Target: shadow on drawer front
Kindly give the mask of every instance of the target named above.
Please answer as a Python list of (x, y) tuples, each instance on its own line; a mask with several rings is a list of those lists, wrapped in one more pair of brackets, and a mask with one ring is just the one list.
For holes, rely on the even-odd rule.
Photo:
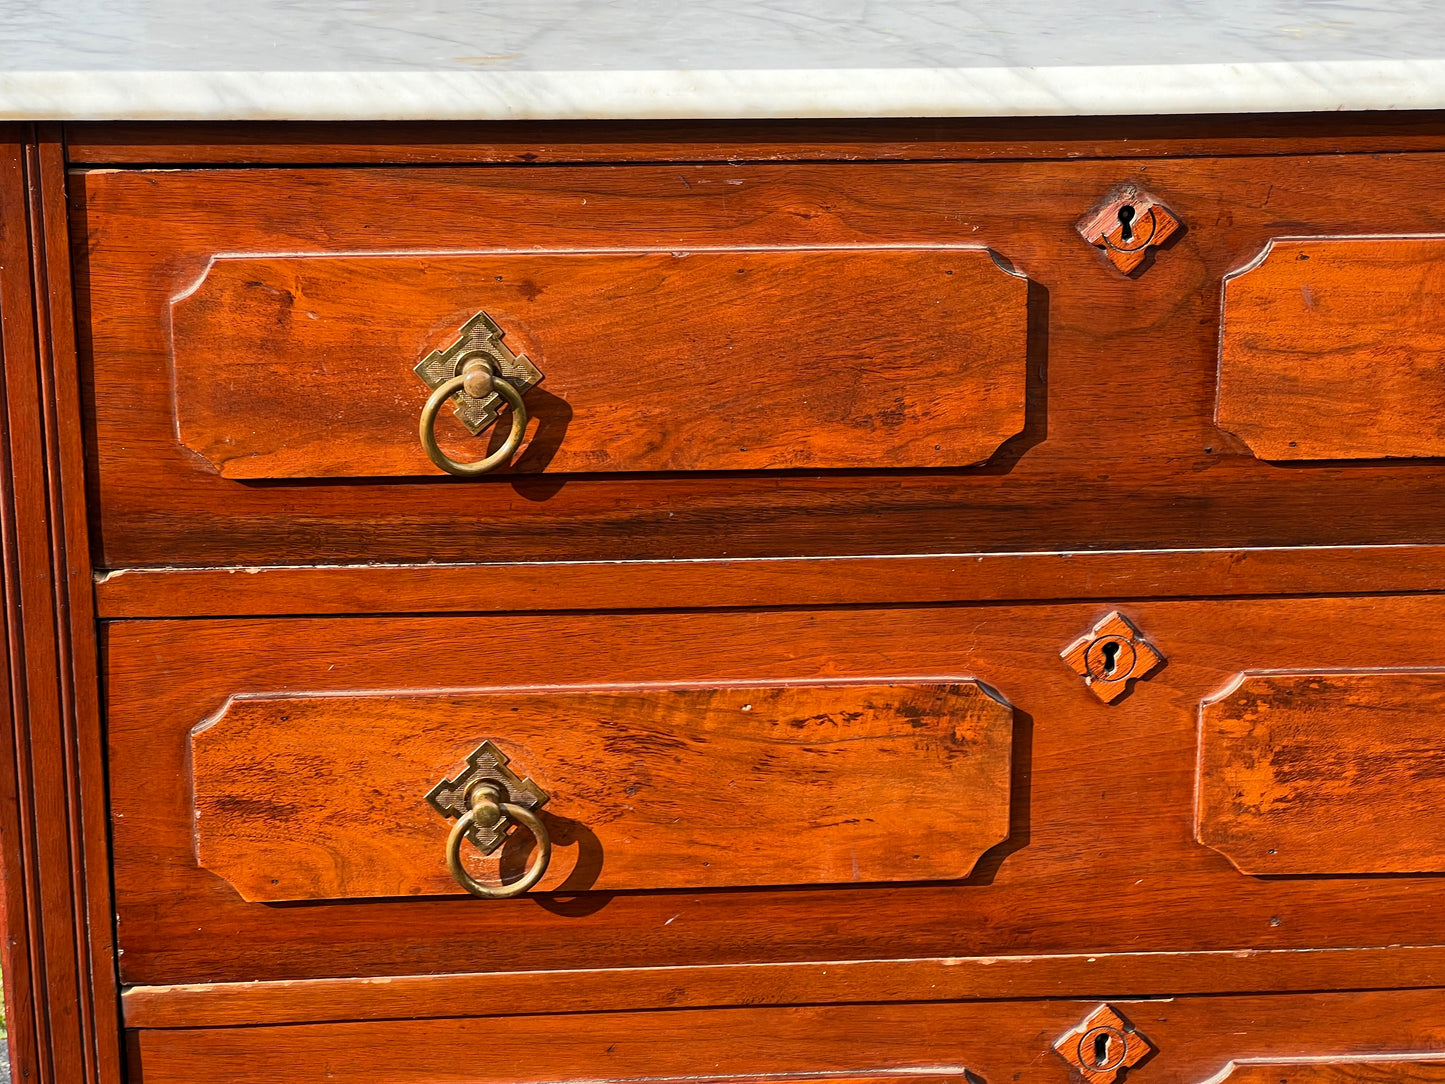
[[(251, 901), (317, 900), (443, 894), (464, 891), (448, 872), (448, 848), (499, 852), (503, 881), (514, 882), (539, 859), (538, 836), (551, 842), (551, 861), (537, 885), (539, 891), (695, 888), (964, 878), (984, 851), (1008, 838), (1012, 709), (973, 681), (819, 685), (742, 685), (728, 688), (620, 687), (359, 695), (237, 697), (192, 735), (198, 861)], [(503, 823), (493, 832), (474, 818), (465, 842), (445, 818), (471, 816), (468, 790), (489, 781), (503, 789), (505, 802), (540, 811), (538, 828)], [(481, 891), (497, 891), (475, 858), (463, 860), (462, 880), (487, 878)]]
[[(467, 357), (481, 357), (522, 390), (532, 423), (511, 470), (566, 472), (946, 467), (980, 463), (1023, 428), (1029, 284), (980, 247), (805, 249), (217, 257), (197, 285), (172, 303), (172, 344), (178, 432), (183, 443), (225, 477), (244, 479), (383, 477), (437, 474), (418, 439), (418, 422), (433, 384), (459, 374)], [(434, 428), (455, 462), (475, 461), (486, 454), (487, 437), (475, 438), (444, 410)], [(414, 374), (417, 363), (450, 346), (445, 373)], [(457, 413), (476, 411), (490, 395), (454, 391)], [(492, 324), (471, 325), (481, 312)]]

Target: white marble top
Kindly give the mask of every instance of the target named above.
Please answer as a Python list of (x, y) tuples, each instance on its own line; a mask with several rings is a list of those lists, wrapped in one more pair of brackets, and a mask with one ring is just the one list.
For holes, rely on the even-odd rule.
[(999, 116), (1445, 108), (1445, 0), (0, 0), (0, 119), (584, 119)]

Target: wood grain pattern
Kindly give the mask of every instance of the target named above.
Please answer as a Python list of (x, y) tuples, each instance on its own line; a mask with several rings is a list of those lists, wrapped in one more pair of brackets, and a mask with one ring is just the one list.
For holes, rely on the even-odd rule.
[[(1073, 999), (888, 1005), (816, 1006), (616, 1014), (484, 1017), (251, 1028), (146, 1030), (137, 1033), (145, 1084), (191, 1084), (201, 1076), (245, 1084), (285, 1084), (314, 1080), (343, 1063), (348, 1084), (424, 1080), (431, 1084), (511, 1084), (519, 1079), (551, 1084), (570, 1080), (701, 1079), (723, 1076), (824, 1077), (861, 1072), (967, 1072), (986, 1083), (1059, 1084), (1068, 1072), (1049, 1050), (1052, 1040), (1094, 1007), (1096, 1002)], [(1355, 1080), (1436, 1080), (1445, 1028), (1440, 1016), (1441, 990), (1115, 1001), (1160, 1049), (1137, 1076), (1161, 1084), (1200, 1084), (1240, 1058), (1300, 1061), (1322, 1051), (1337, 1067), (1328, 1084)], [(1279, 1066), (1269, 1084), (1295, 1084), (1290, 1070)], [(1377, 1075), (1385, 1057), (1392, 1058), (1394, 1076)], [(1311, 1079), (1309, 1065), (1300, 1067), (1299, 1081)]]
[[(1302, 227), (1328, 234), (1372, 231), (1385, 217), (1400, 232), (1445, 232), (1445, 182), (1430, 154), (1188, 159), (483, 168), (107, 171), (77, 174), (72, 204), (82, 311), (91, 315), (84, 354), (95, 413), (91, 424), (97, 560), (102, 567), (515, 560), (609, 560), (1299, 545), (1421, 544), (1445, 542), (1445, 466), (1415, 461), (1278, 470), (1214, 426), (1220, 278), (1272, 238)], [(471, 251), (479, 246), (479, 222), (492, 249), (638, 247), (656, 250), (837, 245), (991, 245), (1033, 281), (1026, 427), (983, 467), (955, 470), (522, 476), (455, 482), (248, 483), (220, 478), (175, 442), (167, 324), (170, 299), (194, 283), (217, 252)], [(1120, 179), (1133, 179), (1194, 224), (1141, 281), (1118, 277), (1073, 230), (1073, 222)]]
[(110, 166), (129, 165), (487, 163), (527, 164), (597, 162), (887, 161), (1010, 158), (1135, 158), (1146, 156), (1252, 155), (1445, 150), (1445, 122), (1439, 112), (1403, 110), (1371, 113), (1175, 116), (758, 121), (384, 123), (115, 122), (67, 124), (67, 154), (72, 163)]
[[(21, 1072), (47, 1084), (115, 1082), (114, 972), (149, 984), (127, 994), (133, 1079), (170, 1084), (198, 1080), (525, 1081), (796, 1078), (853, 1084), (899, 1080), (1058, 1081), (1047, 1044), (1103, 996), (1214, 994), (1122, 1006), (1166, 1054), (1145, 1066), (1150, 1084), (1193, 1084), (1234, 1071), (1251, 1084), (1439, 1080), (1445, 936), (1436, 875), (1249, 878), (1191, 837), (1198, 704), (1243, 669), (1438, 668), (1445, 646), (1445, 596), (1120, 602), (1207, 592), (1438, 590), (1445, 468), (1436, 462), (1271, 466), (1213, 423), (1220, 279), (1271, 238), (1296, 234), (1445, 233), (1441, 114), (1393, 117), (608, 125), (76, 126), (74, 161), (323, 163), (326, 169), (75, 173), (70, 194), (77, 297), (62, 254), (63, 152), (55, 131), (0, 162), (0, 289), (6, 398), (0, 517), (13, 741), (0, 744), (0, 833), (28, 923), (4, 963)], [(299, 253), (292, 265), (350, 252), (506, 252), (519, 263), (582, 249), (812, 249), (993, 245), (1030, 273), (1025, 428), (982, 468), (791, 469), (674, 473), (521, 474), (480, 483), (224, 479), (175, 439), (168, 307), (219, 252)], [(589, 686), (869, 683), (883, 674), (986, 674), (1014, 701), (1008, 839), (955, 883), (570, 892), (487, 905), (464, 898), (248, 903), (195, 861), (189, 729), (237, 697), (374, 689), (393, 703), (419, 688), (474, 688), (500, 671), (548, 686), (552, 699)], [(1069, 230), (1098, 193), (1121, 179), (1155, 192), (1192, 225), (1144, 282), (1119, 281)], [(488, 611), (497, 617), (127, 622), (104, 628), (115, 792), (107, 825), (80, 474), (88, 447), (96, 566), (158, 568), (102, 581), (97, 600), (108, 614)], [(1155, 638), (1170, 661), (1126, 700), (1106, 710), (1060, 666), (1055, 652), (1117, 604)], [(752, 825), (742, 860), (786, 852), (798, 833)], [(529, 163), (520, 169), (336, 169), (337, 163)], [(915, 602), (1072, 598), (1093, 604), (908, 606)], [(580, 745), (587, 728), (533, 725), (539, 742)], [(81, 314), (83, 376), (77, 386), (68, 341), (70, 312)], [(386, 746), (391, 770), (426, 751), (425, 725), (413, 744)], [(294, 741), (289, 785), (322, 789)], [(1076, 553), (1081, 548), (1206, 547), (1193, 553)], [(109, 827), (118, 845), (114, 910), (103, 857)], [(354, 363), (341, 342), (323, 342), (328, 366)], [(733, 612), (646, 612), (699, 605), (751, 607)], [(1241, 990), (1305, 990), (1299, 996), (1219, 996)], [(256, 564), (351, 563), (317, 571)], [(347, 723), (376, 723), (361, 704)]]
[(1344, 584), (1355, 594), (1437, 590), (1445, 579), (1445, 546), (1395, 546), (1387, 547), (1296, 547), (1262, 550), (1103, 551), (804, 559), (758, 558), (735, 560), (495, 563), (486, 565), (392, 565), (119, 570), (96, 577), (97, 608), (101, 619), (261, 615), (451, 612), (680, 608), (704, 599), (713, 607), (767, 607), (785, 602), (801, 606), (1033, 600), (1313, 594), (1335, 592)]
[(1284, 239), (1272, 241), (1257, 261), (1225, 278), (1216, 417), (1219, 426), (1241, 438), (1260, 458), (1274, 461), (1445, 456), (1445, 242), (1443, 237), (1372, 237), (1349, 239)]
[[(454, 342), (463, 323), (484, 310), (502, 329), (512, 351), (529, 356), (546, 381), (528, 394), (529, 439), (508, 469), (522, 473), (961, 466), (983, 461), (1024, 426), (1028, 283), (981, 248), (750, 250), (746, 251), (512, 253), (219, 257), (199, 283), (173, 302), (171, 316), (177, 428), (180, 440), (230, 479), (440, 476), (417, 440), (417, 422), (430, 391), (411, 370), (426, 354)], [(492, 434), (474, 438), (444, 409), (436, 431), (456, 459), (482, 458)]]
[(1313, 874), (1445, 872), (1445, 671), (1247, 673), (1201, 706), (1197, 830), (1198, 840), (1226, 855), (1241, 871), (1252, 874)]
[(46, 1084), (118, 1084), (121, 1077), (117, 989), (104, 815), (106, 799), (83, 479), (80, 416), (66, 229), (66, 181), (59, 132), (54, 126), (0, 125), (0, 418), (0, 637), (6, 657), (0, 680), (0, 827), (5, 920), (3, 962), (9, 1053), (16, 1079)]
[[(1261, 879), (1244, 876), (1223, 856), (1193, 839), (1198, 705), (1245, 669), (1435, 667), (1445, 649), (1445, 595), (1140, 602), (1118, 607), (1170, 660), (1127, 698), (1106, 706), (1058, 659), (1058, 648), (1116, 607), (1100, 603), (374, 618), (142, 621), (106, 625), (113, 845), (123, 976), (129, 985), (379, 975), (1006, 955), (1445, 946), (1438, 876)], [(538, 687), (651, 682), (724, 686), (741, 681), (817, 683), (908, 673), (921, 682), (980, 674), (1015, 708), (1009, 842), (990, 851), (965, 881), (942, 884), (605, 893), (489, 901), (458, 897), (283, 905), (249, 904), (194, 859), (192, 797), (183, 785), (192, 728), (236, 694), (467, 687), (477, 680), (478, 657), (499, 659)], [(498, 923), (507, 930), (505, 953), (493, 948)]]
[[(616, 687), (374, 695), (266, 696), (232, 700), (192, 735), (198, 863), (225, 878), (247, 901), (326, 900), (464, 893), (445, 866), (447, 821), (422, 799), (439, 780), (452, 777), (482, 740), (493, 741), (518, 776), (532, 779), (551, 799), (540, 814), (554, 842), (552, 862), (536, 891), (623, 890), (966, 878), (982, 853), (1008, 837), (1012, 712), (973, 681), (919, 684), (902, 679), (885, 683), (712, 688)], [(499, 852), (502, 875), (515, 880), (531, 858), (531, 836), (519, 830)], [(492, 880), (497, 863), (478, 861), (476, 875)]]
[(1204, 1084), (1308, 1084), (1395, 1084), (1399, 1082), (1445, 1082), (1445, 1056), (1431, 1052), (1406, 1056), (1381, 1055), (1356, 1059), (1323, 1057), (1312, 1059), (1243, 1059), (1231, 1062), (1227, 1069)]
[(1230, 992), (1295, 992), (1445, 986), (1445, 948), (1398, 947), (1374, 949), (1311, 949), (988, 956), (573, 970), (475, 974), (391, 975), (370, 979), (308, 979), (128, 987), (123, 995), (124, 1021), (129, 1028), (221, 1027), (243, 1025), (417, 1018), (449, 1015), (457, 1004), (486, 1002), (491, 1013), (502, 1015), (545, 1013), (555, 1008), (556, 990), (565, 990), (569, 1009), (579, 1012), (637, 1009), (1055, 997), (1087, 995), (1112, 999), (1147, 993), (1176, 995)]

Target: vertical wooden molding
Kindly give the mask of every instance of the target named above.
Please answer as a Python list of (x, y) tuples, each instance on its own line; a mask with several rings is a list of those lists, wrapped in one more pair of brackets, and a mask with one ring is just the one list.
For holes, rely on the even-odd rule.
[(8, 916), (4, 964), (9, 1028), (16, 1079), (54, 1084), (119, 1084), (121, 1069), (107, 849), (107, 821), (98, 694), (97, 656), (84, 500), (84, 460), (66, 229), (65, 161), (59, 128), (0, 124), (0, 363), (3, 367), (3, 437), (0, 444), (0, 591), (7, 665), (3, 675), (4, 740), (0, 740), (0, 822)]

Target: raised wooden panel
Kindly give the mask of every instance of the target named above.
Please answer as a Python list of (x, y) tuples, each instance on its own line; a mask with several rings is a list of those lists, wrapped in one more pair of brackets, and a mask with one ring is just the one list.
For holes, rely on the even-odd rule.
[[(424, 800), (435, 783), (455, 776), (481, 741), (490, 740), (511, 760), (508, 769), (535, 782), (550, 798), (541, 815), (554, 843), (553, 858), (538, 892), (953, 879), (967, 876), (983, 852), (1008, 837), (1012, 710), (972, 680), (958, 682), (677, 688), (668, 686), (396, 695), (263, 696), (233, 699), (192, 738), (198, 859), (252, 901), (462, 894), (447, 869), (445, 844), (451, 824)], [(514, 881), (531, 857), (531, 837), (518, 828), (499, 852), (502, 873)], [(494, 880), (496, 863), (477, 861), (474, 875)]]
[(1359, 874), (1445, 871), (1445, 671), (1290, 672), (1243, 674), (1236, 684), (1201, 705), (1196, 829), (1199, 841), (1223, 853), (1243, 872), (1253, 874)]
[(1272, 461), (1445, 456), (1445, 237), (1274, 239), (1252, 265), (1227, 277), (1224, 284), (1216, 420), (1220, 427), (1240, 437), (1258, 457)]
[[(417, 422), (430, 390), (411, 370), (425, 356), (454, 342), (462, 325), (483, 310), (497, 323), (510, 349), (531, 359), (546, 379), (528, 394), (529, 435), (511, 470), (578, 472), (961, 466), (983, 461), (1024, 426), (1028, 281), (1007, 271), (983, 248), (861, 248), (809, 249), (217, 257), (196, 287), (171, 305), (175, 400), (180, 440), (226, 477), (252, 479), (437, 475), (417, 440)], [(436, 427), (442, 444), (457, 459), (482, 458), (492, 437), (473, 438), (445, 407)]]

